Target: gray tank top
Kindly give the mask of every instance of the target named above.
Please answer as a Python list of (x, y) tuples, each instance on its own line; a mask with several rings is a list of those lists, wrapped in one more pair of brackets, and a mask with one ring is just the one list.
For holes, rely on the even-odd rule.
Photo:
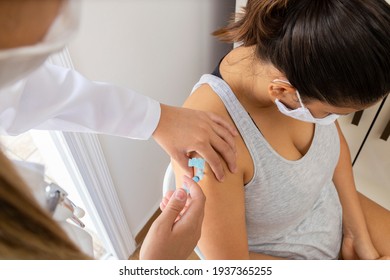
[(246, 226), (248, 238), (249, 251), (256, 252), (291, 259), (338, 259), (342, 237), (342, 211), (337, 192), (332, 180), (333, 175), (339, 156), (339, 137), (335, 124), (325, 126), (317, 124), (311, 146), (308, 151), (301, 159), (294, 161), (287, 160), (278, 154), (265, 139), (226, 82), (218, 77), (207, 74), (202, 76), (199, 82), (195, 85), (194, 90), (203, 84), (208, 84), (221, 99), (243, 138), (252, 158), (254, 165), (254, 175), (250, 182), (245, 185), (245, 200)]

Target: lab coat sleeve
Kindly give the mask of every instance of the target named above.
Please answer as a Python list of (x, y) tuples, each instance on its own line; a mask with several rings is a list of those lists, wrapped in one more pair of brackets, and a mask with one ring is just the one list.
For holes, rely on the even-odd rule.
[(23, 91), (16, 106), (17, 112), (11, 126), (7, 129), (9, 134), (18, 134), (30, 129), (55, 130), (98, 133), (138, 139), (148, 139), (157, 127), (161, 113), (160, 104), (151, 98), (138, 94), (133, 91), (106, 83), (92, 82), (73, 70), (46, 63), (28, 77)]

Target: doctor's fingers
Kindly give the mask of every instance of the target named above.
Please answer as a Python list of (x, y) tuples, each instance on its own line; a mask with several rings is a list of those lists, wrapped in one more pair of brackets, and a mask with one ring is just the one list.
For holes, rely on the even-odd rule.
[[(175, 223), (180, 220), (180, 219), (184, 214), (187, 210), (189, 205), (188, 202), (186, 205), (180, 213), (179, 213), (174, 222)], [(160, 204), (160, 208), (163, 212), (163, 209), (167, 208), (166, 207), (166, 205), (163, 205), (161, 202)]]
[[(175, 191), (168, 191), (164, 197), (163, 197), (161, 202), (160, 203), (160, 210), (163, 211), (166, 207), (168, 204), (170, 199), (174, 192)], [(186, 204), (182, 212), (186, 210), (191, 201), (191, 197), (188, 197), (186, 203)]]
[[(235, 172), (236, 164), (236, 153), (237, 153), (235, 137), (239, 135), (237, 133), (233, 135), (224, 126), (216, 122), (215, 121), (212, 125), (215, 136), (211, 138), (212, 145), (222, 156), (225, 160), (229, 167), (230, 171)], [(222, 144), (223, 142), (229, 146), (227, 146)]]
[(160, 204), (160, 208), (162, 212), (163, 211), (168, 203), (170, 199), (174, 192), (174, 190), (170, 190), (168, 191), (164, 194), (164, 196)]
[[(165, 211), (164, 210), (168, 204), (171, 197), (174, 192), (175, 191), (168, 191), (165, 195), (160, 203), (160, 207), (161, 211)], [(177, 222), (186, 211), (187, 210), (190, 203), (191, 199), (192, 198), (188, 197), (185, 205), (183, 209), (179, 214), (176, 219), (175, 222)]]
[(185, 212), (182, 216), (180, 220), (177, 224), (177, 228), (184, 228), (184, 230), (197, 230), (200, 236), (200, 232), (201, 226), (203, 221), (206, 198), (204, 194), (199, 185), (190, 178), (186, 176), (183, 176), (183, 181), (184, 183), (190, 191), (190, 202)]
[[(232, 124), (230, 124), (223, 118), (216, 114), (209, 112), (196, 111), (197, 115), (197, 125), (192, 127), (190, 132), (192, 136), (191, 141), (188, 143), (187, 152), (196, 152), (205, 159), (208, 163), (215, 176), (219, 181), (223, 181), (224, 175), (224, 170), (222, 161), (224, 160), (231, 171), (235, 173), (236, 167), (236, 146), (234, 137), (238, 135), (238, 133)], [(182, 168), (186, 175), (191, 176), (192, 168), (188, 169), (188, 159), (187, 154), (177, 154), (172, 156)]]
[(215, 151), (217, 151), (225, 161), (228, 166), (229, 170), (233, 173), (235, 173), (237, 168), (236, 163), (236, 158), (237, 152), (235, 143), (235, 139), (231, 137), (229, 138), (223, 138), (223, 131), (218, 131), (222, 128), (220, 127), (215, 127), (214, 130), (216, 134), (216, 135), (212, 136), (211, 139), (211, 144)]
[(216, 135), (212, 135), (210, 140), (210, 144), (203, 146), (202, 149), (198, 149), (197, 152), (209, 165), (211, 169), (218, 181), (222, 182), (225, 176), (225, 172), (224, 168), (223, 161), (225, 161), (229, 169), (233, 173), (235, 173), (237, 169), (236, 162), (236, 152), (232, 150), (228, 144)]
[(239, 135), (236, 129), (232, 130), (233, 125), (229, 123), (221, 117), (213, 113), (209, 113), (210, 118), (214, 121), (211, 123), (214, 134), (210, 135), (211, 144), (214, 149), (220, 154), (227, 164), (231, 172), (236, 173), (236, 146), (235, 137)]
[[(239, 135), (238, 131), (237, 130), (234, 125), (225, 120), (224, 118), (214, 113), (210, 112), (206, 112), (206, 113), (212, 121), (226, 129), (229, 134), (234, 137)], [(233, 141), (233, 146), (235, 146), (235, 144)]]
[(174, 191), (174, 192), (160, 215), (156, 220), (159, 224), (171, 228), (184, 208), (186, 204), (187, 198), (187, 194), (185, 190), (183, 189), (178, 189)]
[(183, 176), (183, 183), (187, 188), (189, 190), (191, 202), (192, 204), (192, 201), (195, 201), (195, 203), (200, 204), (204, 206), (206, 199), (206, 198), (199, 184), (192, 180), (193, 179), (187, 176)]

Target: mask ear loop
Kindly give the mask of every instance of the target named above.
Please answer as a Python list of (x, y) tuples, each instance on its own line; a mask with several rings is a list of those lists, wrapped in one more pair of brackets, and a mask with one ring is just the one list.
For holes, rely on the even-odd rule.
[[(296, 94), (298, 98), (299, 103), (301, 104), (299, 105), (303, 108), (306, 108), (303, 103), (302, 101), (299, 93), (298, 90), (295, 90)], [(291, 86), (292, 87), (293, 87), (290, 82), (283, 80), (279, 79), (275, 79), (271, 81), (274, 82), (279, 82), (287, 84)]]
[(303, 103), (302, 101), (299, 93), (297, 89), (296, 92), (296, 93), (300, 104), (302, 108), (306, 108)]

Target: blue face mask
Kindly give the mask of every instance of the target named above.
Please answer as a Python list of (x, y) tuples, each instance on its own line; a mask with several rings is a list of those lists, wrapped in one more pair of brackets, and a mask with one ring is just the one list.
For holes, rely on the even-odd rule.
[[(311, 113), (304, 105), (302, 102), (300, 95), (298, 91), (296, 91), (297, 96), (300, 104), (300, 107), (296, 109), (291, 109), (287, 108), (284, 104), (277, 99), (275, 101), (279, 111), (283, 114), (289, 117), (302, 121), (319, 124), (320, 125), (328, 125), (335, 122), (334, 121), (341, 115), (335, 114), (330, 114), (327, 116), (323, 118), (315, 118)], [(286, 83), (292, 85), (288, 82), (283, 80), (276, 79), (271, 82), (279, 82)]]

